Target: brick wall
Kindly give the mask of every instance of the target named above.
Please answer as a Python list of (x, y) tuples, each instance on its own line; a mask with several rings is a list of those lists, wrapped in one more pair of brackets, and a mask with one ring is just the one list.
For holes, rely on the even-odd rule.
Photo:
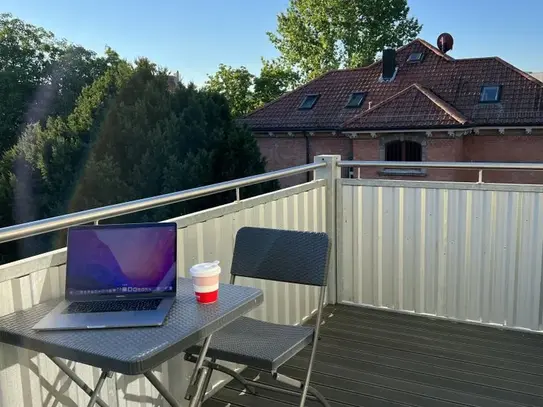
[[(429, 138), (424, 138), (426, 159), (430, 161), (453, 162), (543, 162), (543, 130), (534, 130), (532, 134), (528, 134), (523, 130), (508, 130), (502, 135), (496, 130), (481, 130), (479, 134), (453, 138), (444, 133), (436, 132)], [(311, 162), (314, 156), (321, 154), (340, 154), (343, 160), (373, 161), (384, 160), (383, 151), (383, 139), (379, 138), (363, 137), (352, 139), (340, 134), (324, 133), (317, 133), (310, 135), (300, 132), (292, 134), (255, 135), (262, 153), (268, 161), (268, 171), (286, 168)], [(360, 168), (360, 177), (365, 178), (378, 178), (424, 180), (477, 182), (478, 178), (478, 171), (469, 170), (427, 169), (425, 176), (412, 176), (382, 175), (379, 168)], [(543, 171), (483, 171), (483, 182), (543, 183)], [(308, 181), (306, 174), (283, 179), (280, 184), (284, 187)], [(354, 168), (354, 177), (358, 175), (358, 170)], [(347, 176), (349, 170), (345, 170), (343, 176)]]
[[(534, 130), (532, 134), (528, 134), (523, 130), (509, 130), (502, 135), (495, 131), (482, 131), (478, 134), (469, 135), (464, 137), (464, 161), (478, 162), (478, 161), (501, 162), (543, 162), (543, 130)], [(483, 171), (483, 182), (529, 183), (543, 183), (543, 171)]]
[[(453, 138), (447, 137), (443, 134), (437, 134), (433, 137), (428, 139), (427, 144), (427, 161), (450, 162), (454, 162), (463, 161), (463, 138)], [(424, 180), (449, 181), (463, 181), (471, 175), (462, 170), (440, 169), (428, 169), (428, 175)]]
[[(348, 160), (352, 158), (352, 144), (350, 139), (340, 134), (334, 135), (329, 132), (316, 133), (312, 135), (301, 132), (290, 134), (284, 133), (275, 133), (271, 136), (268, 134), (255, 134), (262, 155), (267, 159), (267, 171), (278, 170), (313, 162), (314, 156), (325, 154), (340, 154), (343, 159)], [(280, 181), (282, 188), (308, 181), (308, 176), (304, 174), (285, 178)]]
[[(353, 146), (353, 160), (358, 161), (380, 161), (380, 145), (378, 139), (366, 138), (357, 138), (352, 140)], [(354, 167), (354, 177), (357, 177), (359, 173), (361, 178), (378, 178), (378, 168), (372, 167), (362, 167), (359, 169)]]
[[(272, 171), (305, 164), (307, 163), (307, 154), (306, 139), (301, 132), (292, 136), (284, 135), (276, 135), (272, 136), (266, 135), (256, 135), (257, 140), (261, 153), (267, 161), (267, 171)], [(279, 181), (282, 187), (292, 186), (300, 183), (307, 182), (308, 179), (306, 173), (294, 176), (284, 178)]]

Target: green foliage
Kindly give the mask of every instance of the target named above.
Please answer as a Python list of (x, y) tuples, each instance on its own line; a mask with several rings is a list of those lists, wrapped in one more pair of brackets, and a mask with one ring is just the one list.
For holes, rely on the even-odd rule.
[(0, 101), (0, 154), (12, 147), (26, 125), (40, 121), (44, 122), (50, 116), (65, 116), (71, 112), (82, 89), (89, 85), (107, 69), (109, 57), (97, 57), (95, 53), (74, 45), (56, 39), (52, 33), (24, 22), (8, 14), (0, 14), (0, 93), (2, 97)]
[[(223, 97), (211, 92), (181, 85), (174, 91), (168, 91), (167, 75), (146, 60), (139, 60), (132, 76), (113, 102), (102, 125), (95, 136), (88, 164), (84, 169), (70, 211), (183, 190), (264, 172), (265, 166), (256, 142), (249, 132), (236, 126), (229, 113), (229, 107)], [(167, 207), (147, 215), (146, 219), (162, 219), (232, 201), (231, 194), (225, 194), (198, 201), (190, 201), (176, 207)], [(116, 188), (116, 195), (105, 193), (111, 188)], [(104, 177), (110, 177), (104, 185)]]
[(209, 90), (221, 93), (228, 99), (232, 110), (232, 114), (237, 117), (245, 114), (254, 109), (257, 105), (252, 88), (255, 76), (248, 71), (246, 67), (242, 66), (237, 69), (220, 63), (218, 71), (214, 75), (210, 75), (208, 80), (205, 85)]
[(299, 75), (292, 70), (285, 68), (276, 61), (267, 61), (263, 59), (262, 62), (263, 65), (259, 76), (252, 75), (244, 66), (235, 68), (221, 64), (218, 71), (214, 75), (210, 75), (208, 80), (205, 85), (208, 90), (220, 93), (225, 96), (230, 105), (233, 116), (238, 117), (245, 115), (258, 107), (275, 99), (287, 91), (296, 87), (299, 82)]
[(268, 33), (269, 38), (281, 54), (281, 61), (287, 66), (301, 73), (304, 80), (310, 80), (332, 69), (364, 66), (373, 62), (377, 53), (388, 47), (396, 48), (415, 38), (422, 28), (416, 19), (408, 16), (409, 10), (406, 0), (290, 0), (290, 4), (286, 12), (278, 15), (277, 33)]
[(300, 75), (293, 70), (276, 61), (269, 61), (262, 59), (262, 63), (263, 65), (259, 77), (254, 78), (254, 93), (259, 105), (275, 100), (286, 92), (295, 88), (300, 85)]
[[(134, 66), (121, 59), (113, 51), (108, 50), (105, 72), (90, 85), (83, 89), (71, 113), (65, 117), (50, 117), (44, 124), (27, 125), (15, 146), (8, 150), (0, 161), (0, 206), (5, 208), (1, 221), (4, 226), (91, 208), (168, 193), (264, 172), (265, 165), (255, 140), (247, 130), (236, 126), (225, 97), (209, 90), (198, 90), (192, 85), (169, 89), (167, 73), (145, 59), (138, 60)], [(122, 221), (140, 221), (161, 220), (232, 201), (234, 193), (226, 193), (123, 217)], [(24, 245), (3, 245), (0, 249), (4, 262), (63, 245), (63, 234), (27, 240)], [(244, 196), (268, 191), (277, 188), (277, 182), (246, 189)]]

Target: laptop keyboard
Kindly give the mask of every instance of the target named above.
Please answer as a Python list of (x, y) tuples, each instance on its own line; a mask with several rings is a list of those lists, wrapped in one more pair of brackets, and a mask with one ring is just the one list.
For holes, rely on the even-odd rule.
[(73, 302), (62, 312), (63, 314), (86, 313), (118, 312), (129, 311), (143, 311), (156, 310), (161, 302), (161, 299), (140, 299), (136, 300), (126, 300), (104, 301), (77, 302)]

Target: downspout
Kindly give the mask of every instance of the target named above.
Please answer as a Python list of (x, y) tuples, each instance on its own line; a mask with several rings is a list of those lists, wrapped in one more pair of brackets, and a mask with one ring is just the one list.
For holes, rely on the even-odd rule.
[[(351, 138), (350, 141), (351, 141), (350, 146), (349, 156), (348, 160), (353, 161), (354, 159), (354, 138)], [(347, 178), (355, 178), (354, 175), (354, 167), (349, 167), (348, 170)]]
[[(303, 137), (305, 138), (306, 152), (306, 164), (310, 164), (312, 161), (311, 162), (310, 152), (309, 137), (306, 131), (303, 131)], [(312, 175), (311, 172), (306, 172), (307, 182), (310, 182), (311, 180)]]

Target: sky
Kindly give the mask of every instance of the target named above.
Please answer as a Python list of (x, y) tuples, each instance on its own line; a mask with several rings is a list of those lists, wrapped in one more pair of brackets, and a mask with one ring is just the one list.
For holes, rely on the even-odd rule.
[[(266, 35), (266, 31), (275, 31), (277, 14), (287, 8), (289, 0), (48, 0), (0, 0), (0, 12), (9, 12), (27, 22), (46, 28), (57, 36), (101, 53), (107, 45), (116, 50), (121, 56), (130, 60), (143, 56), (174, 72), (178, 70), (183, 80), (202, 84), (222, 63), (234, 66), (244, 66), (257, 75), (261, 65), (261, 57), (275, 58), (278, 54)], [(408, 0), (411, 12), (424, 26), (419, 36), (435, 45), (438, 34), (448, 31), (454, 38), (454, 48), (449, 54), (455, 58), (499, 56), (525, 71), (543, 71), (543, 55), (541, 44), (543, 37), (543, 0), (453, 0), (446, 2), (431, 0)]]

